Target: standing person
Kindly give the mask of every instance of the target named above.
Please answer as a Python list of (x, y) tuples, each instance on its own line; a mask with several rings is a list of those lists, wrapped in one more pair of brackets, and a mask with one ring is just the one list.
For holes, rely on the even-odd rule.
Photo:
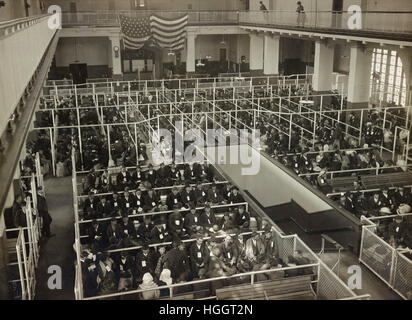
[(263, 3), (264, 2), (260, 1), (260, 10), (266, 13), (268, 12), (267, 8), (266, 7)]
[(50, 227), (52, 220), (52, 218), (49, 213), (46, 199), (44, 195), (44, 191), (41, 189), (38, 190), (37, 201), (37, 209), (39, 213), (39, 216), (43, 219), (43, 223), (42, 234), (49, 238), (55, 236), (55, 234), (51, 234)]
[(297, 3), (297, 7), (296, 11), (298, 14), (297, 19), (297, 23), (299, 27), (301, 25), (304, 26), (306, 17), (305, 14), (304, 8), (301, 2), (302, 1), (298, 1)]

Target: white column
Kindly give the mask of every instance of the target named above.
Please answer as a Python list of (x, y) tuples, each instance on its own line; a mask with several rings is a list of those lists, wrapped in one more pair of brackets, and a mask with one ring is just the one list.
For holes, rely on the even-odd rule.
[(187, 39), (186, 58), (186, 72), (195, 72), (195, 49), (196, 35), (191, 33), (187, 33)]
[(265, 34), (264, 39), (264, 75), (270, 75), (279, 74), (279, 54), (280, 36), (271, 34)]
[(257, 71), (255, 70), (262, 71), (263, 69), (263, 64), (264, 42), (264, 37), (258, 34), (254, 33), (250, 33), (250, 70), (253, 71)]
[(364, 46), (360, 44), (354, 44), (350, 50), (350, 64), (348, 84), (348, 108), (360, 108), (367, 107), (369, 101), (370, 89), (371, 66), (372, 60), (372, 56), (371, 51)]
[(328, 91), (332, 91), (332, 85), (333, 75), (332, 77), (333, 70), (334, 50), (334, 46), (329, 44), (325, 41), (316, 41), (315, 46), (314, 72), (313, 79), (313, 90), (319, 92)]
[(115, 78), (122, 77), (122, 68), (121, 63), (122, 65), (121, 56), (120, 39), (120, 35), (116, 35), (114, 36), (110, 36), (109, 39), (111, 43), (111, 49), (112, 65), (112, 69), (113, 77)]

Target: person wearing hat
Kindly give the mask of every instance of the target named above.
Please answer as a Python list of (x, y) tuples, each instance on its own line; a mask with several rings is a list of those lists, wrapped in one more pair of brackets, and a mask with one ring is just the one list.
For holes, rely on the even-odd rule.
[(132, 181), (130, 173), (127, 171), (125, 166), (122, 166), (121, 171), (122, 172), (119, 172), (116, 178), (117, 182), (117, 190), (119, 191), (123, 191), (125, 187), (131, 186), (132, 185)]
[(388, 230), (388, 242), (394, 246), (396, 248), (399, 246), (403, 246), (404, 244), (404, 240), (406, 233), (406, 225), (403, 221), (403, 217), (401, 216), (396, 216), (393, 220), (389, 225)]
[(151, 241), (151, 232), (153, 228), (153, 224), (151, 220), (151, 216), (149, 215), (145, 215), (143, 219), (143, 223), (140, 225), (138, 231), (137, 229), (137, 234), (141, 235), (140, 236), (140, 237), (144, 243), (150, 243)]
[(174, 212), (169, 215), (168, 224), (168, 228), (173, 239), (182, 239), (184, 238), (186, 234), (184, 226), (184, 219), (181, 214), (178, 205), (173, 206), (173, 211)]
[(143, 244), (142, 248), (137, 253), (135, 259), (135, 283), (140, 283), (142, 280), (143, 275), (148, 272), (154, 274), (157, 260), (155, 262), (154, 255), (150, 253), (152, 252), (147, 244)]
[(119, 258), (116, 260), (117, 264), (116, 275), (119, 280), (118, 286), (118, 290), (119, 292), (124, 291), (126, 291), (132, 288), (133, 282), (133, 278), (134, 262), (132, 256), (128, 255), (128, 251), (122, 251)]
[(192, 202), (196, 201), (196, 197), (194, 191), (191, 186), (190, 184), (186, 183), (185, 186), (184, 190), (181, 191), (180, 196), (180, 202), (186, 207), (188, 207), (189, 203)]
[(234, 204), (241, 203), (245, 202), (243, 197), (240, 195), (239, 190), (237, 187), (233, 187), (232, 191), (228, 199), (228, 203), (230, 204)]
[(173, 239), (167, 230), (163, 220), (159, 219), (155, 225), (155, 226), (151, 231), (150, 240), (151, 238), (151, 243), (157, 244), (155, 243), (169, 242)]
[(236, 211), (235, 210), (235, 214), (234, 221), (239, 228), (244, 229), (248, 229), (250, 225), (250, 216), (249, 212), (247, 212), (244, 205), (240, 205)]
[(106, 240), (105, 236), (105, 232), (103, 224), (99, 223), (97, 220), (93, 220), (91, 225), (88, 230), (87, 235), (88, 233), (88, 241), (92, 248), (94, 248), (98, 251), (102, 249), (105, 245), (105, 240)]
[(100, 196), (100, 202), (97, 204), (96, 209), (99, 218), (104, 218), (112, 216), (113, 208), (110, 202), (108, 201), (107, 200), (106, 196)]
[(201, 214), (199, 218), (199, 224), (205, 228), (206, 230), (210, 230), (214, 225), (218, 225), (218, 222), (211, 208), (210, 204), (206, 203), (208, 204), (205, 204), (204, 210)]
[(201, 230), (202, 228), (200, 225), (200, 217), (199, 213), (196, 209), (194, 202), (190, 202), (189, 205), (190, 211), (187, 212), (184, 217), (184, 229), (185, 227), (187, 233), (192, 234), (193, 234)]
[(209, 257), (210, 255), (208, 248), (204, 242), (201, 234), (196, 234), (196, 241), (190, 246), (189, 253), (190, 260), (191, 266), (192, 276), (194, 279), (198, 278), (203, 279), (208, 268)]
[(173, 187), (171, 192), (167, 195), (166, 203), (168, 207), (169, 210), (173, 210), (173, 208), (174, 206), (179, 204), (181, 200), (181, 196), (177, 187)]
[(133, 214), (132, 209), (128, 209), (130, 210), (127, 212), (123, 212), (122, 214), (122, 218), (120, 224), (120, 228), (122, 232), (123, 238), (123, 245), (124, 247), (135, 246), (137, 245), (137, 234), (134, 225), (133, 221), (127, 216)]

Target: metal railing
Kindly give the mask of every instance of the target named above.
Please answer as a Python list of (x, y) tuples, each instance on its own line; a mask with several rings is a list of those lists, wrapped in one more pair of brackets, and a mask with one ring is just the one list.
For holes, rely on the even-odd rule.
[(404, 253), (410, 251), (399, 248), (396, 248), (377, 235), (377, 231), (379, 226), (379, 222), (385, 219), (395, 218), (399, 216), (412, 216), (412, 214), (401, 214), (396, 215), (368, 218), (361, 216), (361, 221), (365, 224), (362, 228), (361, 246), (360, 251), (359, 261), (367, 267), (379, 278), (404, 299), (411, 299), (412, 291), (412, 260), (406, 257)]
[(219, 10), (211, 11), (152, 11), (148, 10), (142, 11), (94, 11), (72, 12), (62, 12), (62, 18), (63, 26), (120, 26), (118, 15), (125, 15), (129, 17), (143, 18), (153, 14), (166, 19), (175, 19), (187, 14), (189, 26), (209, 24), (220, 25), (263, 25), (294, 28), (298, 27), (302, 28), (324, 30), (337, 30), (347, 32), (354, 32), (363, 31), (370, 32), (393, 33), (408, 35), (412, 34), (412, 12), (395, 12), (363, 11), (361, 14), (361, 30), (355, 30), (350, 24), (350, 18), (354, 13), (327, 11), (306, 11), (303, 15), (293, 11), (273, 10), (264, 12), (260, 11), (240, 11), (236, 10), (228, 11)]

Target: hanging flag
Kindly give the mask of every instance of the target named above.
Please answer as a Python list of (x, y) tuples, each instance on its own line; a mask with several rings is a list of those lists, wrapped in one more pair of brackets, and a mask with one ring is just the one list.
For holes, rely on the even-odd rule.
[(167, 19), (154, 15), (150, 16), (150, 24), (153, 37), (159, 47), (171, 50), (176, 51), (183, 49), (185, 44), (186, 36), (186, 29), (188, 21), (188, 14), (176, 19)]
[(140, 49), (146, 43), (152, 42), (159, 47), (173, 51), (177, 51), (183, 49), (186, 41), (186, 29), (188, 20), (188, 16), (187, 14), (176, 19), (167, 19), (154, 15), (143, 18), (133, 18), (120, 15), (121, 30), (123, 37), (125, 48), (132, 49)]
[(150, 17), (138, 18), (132, 18), (120, 15), (120, 19), (121, 31), (123, 39), (124, 47), (128, 49), (139, 49), (151, 38), (150, 21)]

